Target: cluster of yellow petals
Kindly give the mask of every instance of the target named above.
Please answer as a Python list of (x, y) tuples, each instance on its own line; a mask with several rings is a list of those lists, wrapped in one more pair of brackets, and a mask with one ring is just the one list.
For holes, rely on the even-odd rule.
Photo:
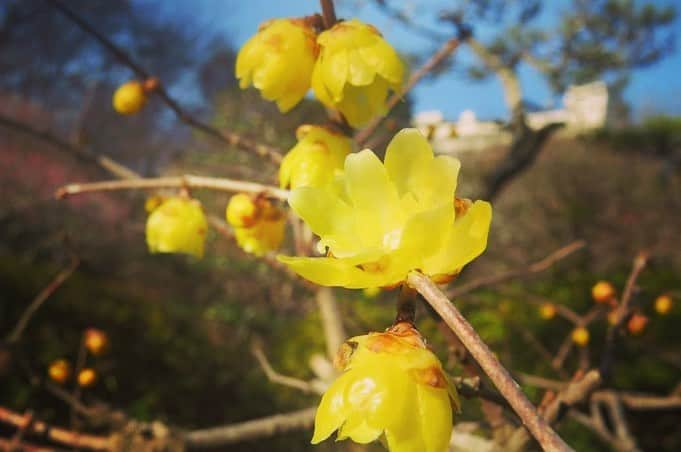
[(203, 257), (207, 228), (207, 223), (205, 215), (199, 201), (194, 199), (179, 196), (166, 199), (149, 214), (146, 225), (146, 239), (150, 253), (183, 253), (193, 255), (199, 258)]
[(327, 250), (327, 257), (278, 257), (300, 276), (320, 285), (352, 288), (389, 287), (404, 281), (411, 270), (418, 270), (438, 281), (456, 273), (485, 250), (492, 212), (490, 204), (484, 201), (456, 202), (454, 197), (460, 162), (449, 156), (434, 156), (428, 141), (416, 129), (405, 129), (398, 133), (388, 146), (383, 164), (370, 149), (348, 155), (345, 160), (344, 172), (328, 187), (303, 187), (293, 190), (289, 198), (290, 206), (320, 238), (319, 250)]
[(299, 103), (309, 89), (311, 76), (317, 54), (316, 32), (305, 20), (282, 18), (269, 21), (261, 25), (258, 32), (246, 42), (237, 55), (235, 75), (240, 81), (240, 87), (244, 89), (251, 85), (258, 89), (266, 100), (276, 101), (280, 112), (286, 112)]
[(360, 127), (366, 124), (374, 117), (385, 113), (385, 102), (390, 88), (395, 91), (401, 90), (404, 77), (404, 65), (395, 50), (374, 27), (355, 19), (338, 23), (320, 34), (317, 41), (321, 49), (312, 74), (312, 88), (319, 101), (328, 107), (338, 109), (344, 116), (349, 124), (354, 127)]
[(117, 113), (125, 115), (131, 115), (140, 111), (146, 103), (147, 97), (143, 84), (139, 81), (130, 81), (123, 84), (115, 91), (112, 99), (112, 103), (115, 110)]
[(323, 126), (309, 125), (301, 125), (296, 132), (298, 143), (290, 150), (281, 162), (279, 176), (280, 186), (284, 188), (289, 187), (293, 189), (306, 186), (321, 187), (326, 185), (333, 181), (334, 177), (342, 170), (345, 158), (352, 150), (352, 141), (344, 135)]
[(284, 238), (286, 218), (281, 209), (264, 197), (253, 197), (244, 193), (239, 193), (231, 197), (225, 213), (227, 222), (234, 227), (237, 244), (248, 253), (260, 256), (279, 248)]
[(382, 333), (372, 333), (352, 338), (343, 345), (336, 360), (343, 373), (326, 391), (317, 410), (312, 444), (318, 444), (338, 429), (338, 440), (349, 438), (358, 443), (369, 443), (382, 437), (392, 452), (443, 452), (447, 450), (452, 428), (452, 405), (458, 410), (458, 398), (437, 357), (427, 349), (421, 335), (409, 323), (399, 323)]

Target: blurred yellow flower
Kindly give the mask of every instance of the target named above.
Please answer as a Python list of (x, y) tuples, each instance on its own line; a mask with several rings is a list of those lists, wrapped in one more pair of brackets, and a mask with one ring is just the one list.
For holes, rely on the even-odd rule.
[(68, 361), (64, 359), (59, 359), (51, 363), (48, 368), (48, 374), (51, 379), (58, 383), (62, 384), (66, 382), (69, 378), (71, 374), (71, 367)]
[(121, 85), (115, 92), (113, 96), (112, 103), (115, 110), (118, 114), (128, 115), (135, 114), (143, 108), (147, 100), (147, 96), (142, 83), (138, 81), (130, 81)]
[(374, 27), (354, 19), (337, 23), (332, 28), (321, 33), (317, 40), (320, 47), (320, 53), (312, 74), (312, 88), (319, 101), (328, 107), (337, 109), (343, 114), (350, 125), (354, 127), (362, 127), (374, 117), (385, 113), (385, 103), (389, 89), (400, 92), (404, 77), (404, 66), (395, 50)]
[(146, 225), (146, 238), (150, 253), (184, 253), (193, 255), (199, 258), (203, 257), (207, 226), (207, 221), (199, 201), (182, 197), (173, 197), (167, 199), (149, 215)]
[(258, 89), (266, 100), (276, 101), (280, 112), (286, 112), (299, 103), (309, 89), (311, 76), (318, 50), (315, 29), (304, 20), (283, 18), (263, 23), (256, 34), (247, 41), (238, 53), (236, 63), (236, 76), (240, 81), (240, 87), (244, 89), (251, 85)]
[(405, 129), (398, 133), (387, 147), (384, 165), (370, 149), (346, 156), (343, 174), (328, 188), (304, 187), (293, 190), (288, 203), (320, 238), (319, 251), (327, 251), (328, 257), (278, 257), (300, 276), (320, 285), (352, 288), (389, 287), (404, 281), (411, 270), (418, 270), (440, 282), (457, 273), (485, 249), (492, 212), (490, 204), (481, 200), (473, 203), (454, 199), (457, 177), (460, 165), (458, 160), (448, 156), (435, 157), (427, 140), (416, 129)]
[(246, 252), (259, 256), (279, 248), (284, 238), (286, 218), (283, 211), (269, 200), (263, 197), (253, 197), (242, 192), (231, 197), (226, 210), (226, 221), (234, 227), (237, 244)]
[(369, 443), (383, 435), (391, 452), (443, 452), (447, 450), (452, 428), (452, 406), (458, 410), (458, 399), (455, 388), (451, 385), (437, 357), (427, 349), (421, 335), (409, 323), (399, 323), (383, 333), (371, 333), (349, 339), (340, 350), (335, 362), (344, 372), (326, 391), (317, 410), (312, 444), (317, 444), (327, 438), (338, 429), (338, 440), (349, 438), (358, 443)]
[(298, 142), (288, 153), (281, 163), (279, 174), (280, 187), (285, 188), (289, 186), (293, 189), (305, 186), (321, 187), (332, 181), (336, 173), (342, 170), (345, 158), (352, 150), (352, 142), (348, 137), (322, 126), (310, 125), (303, 125), (298, 128), (296, 133)]

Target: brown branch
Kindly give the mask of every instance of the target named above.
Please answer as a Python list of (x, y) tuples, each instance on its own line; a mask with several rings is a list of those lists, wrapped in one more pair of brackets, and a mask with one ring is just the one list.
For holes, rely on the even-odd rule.
[(53, 448), (49, 448), (41, 446), (36, 445), (22, 441), (17, 443), (13, 440), (7, 440), (0, 437), (0, 451), (7, 452), (57, 452), (57, 450)]
[(615, 352), (617, 337), (630, 313), (629, 305), (632, 299), (636, 282), (642, 271), (647, 264), (648, 258), (647, 253), (641, 252), (634, 258), (631, 271), (629, 275), (620, 301), (620, 305), (616, 308), (617, 318), (616, 322), (608, 328), (606, 336), (604, 349), (601, 362), (600, 370), (604, 378), (608, 378), (615, 359)]
[(385, 115), (380, 117), (374, 118), (367, 127), (357, 133), (354, 138), (355, 142), (360, 146), (363, 146), (382, 122), (387, 114), (407, 95), (416, 84), (439, 64), (452, 54), (459, 46), (461, 42), (458, 38), (452, 38), (444, 43), (438, 51), (425, 63), (415, 72), (411, 76), (401, 91), (393, 94), (387, 102)]
[(324, 392), (319, 386), (311, 382), (281, 374), (274, 370), (268, 360), (259, 343), (253, 343), (251, 347), (251, 352), (258, 362), (258, 363), (270, 382), (294, 388), (306, 393), (312, 393), (320, 395)]
[[(681, 396), (676, 395), (662, 396), (656, 396), (652, 395), (627, 392), (617, 392), (617, 396), (623, 405), (627, 408), (633, 411), (653, 411), (676, 410), (681, 409)], [(605, 397), (604, 394), (612, 391), (597, 391), (593, 397), (597, 399)]]
[(287, 200), (289, 192), (275, 187), (252, 182), (220, 178), (189, 175), (154, 178), (145, 178), (103, 181), (90, 183), (76, 183), (63, 186), (56, 191), (55, 196), (58, 200), (71, 196), (91, 192), (123, 190), (173, 188), (186, 188), (207, 189), (230, 192), (243, 192), (259, 194), (282, 200)]
[(302, 410), (269, 416), (263, 418), (240, 423), (189, 432), (185, 435), (187, 449), (192, 450), (222, 446), (252, 439), (270, 437), (280, 433), (311, 428), (314, 421), (316, 406)]
[(107, 171), (114, 176), (121, 179), (128, 179), (141, 177), (141, 175), (130, 169), (107, 157), (97, 154), (79, 146), (74, 145), (55, 136), (48, 131), (42, 131), (33, 128), (29, 125), (0, 114), (0, 125), (13, 129), (46, 142), (83, 160), (96, 164)]
[(327, 351), (327, 356), (331, 361), (335, 357), (342, 344), (348, 337), (343, 324), (342, 318), (335, 295), (331, 289), (327, 287), (320, 287), (317, 291), (315, 297), (321, 317), (323, 330), (324, 332)]
[(583, 240), (578, 240), (560, 248), (538, 261), (528, 265), (523, 268), (511, 270), (494, 275), (481, 277), (460, 285), (448, 291), (447, 296), (451, 298), (456, 298), (482, 287), (490, 286), (498, 284), (520, 277), (542, 272), (548, 269), (554, 265), (559, 261), (584, 248), (587, 243)]
[(80, 259), (73, 257), (69, 265), (57, 273), (50, 283), (41, 290), (31, 302), (25, 310), (12, 331), (8, 336), (7, 342), (12, 343), (16, 342), (20, 339), (30, 320), (37, 311), (43, 304), (73, 273), (80, 264)]
[[(273, 162), (277, 164), (281, 162), (282, 154), (279, 149), (270, 146), (257, 143), (238, 134), (232, 132), (219, 130), (193, 117), (174, 99), (173, 99), (160, 81), (154, 91), (161, 99), (176, 115), (179, 120), (191, 127), (201, 131), (227, 144), (268, 158)], [(129, 55), (77, 14), (60, 0), (47, 0), (52, 6), (63, 14), (85, 32), (92, 36), (121, 62), (135, 72), (137, 76), (144, 80), (151, 79), (152, 75), (135, 62)]]
[(110, 438), (76, 433), (72, 431), (57, 427), (51, 426), (41, 421), (35, 420), (31, 420), (30, 418), (3, 407), (0, 407), (0, 422), (20, 429), (25, 428), (28, 434), (36, 435), (40, 435), (53, 442), (63, 445), (79, 449), (100, 450), (110, 450), (112, 445)]
[(320, 4), (322, 9), (323, 24), (325, 29), (331, 28), (337, 21), (337, 17), (335, 11), (333, 0), (320, 0)]
[(439, 288), (426, 276), (417, 272), (412, 272), (408, 275), (407, 283), (414, 288), (424, 297), (458, 337), (469, 352), (492, 381), (496, 387), (508, 402), (534, 437), (546, 451), (567, 451), (572, 450), (541, 417), (535, 408), (520, 389), (518, 385), (464, 317)]

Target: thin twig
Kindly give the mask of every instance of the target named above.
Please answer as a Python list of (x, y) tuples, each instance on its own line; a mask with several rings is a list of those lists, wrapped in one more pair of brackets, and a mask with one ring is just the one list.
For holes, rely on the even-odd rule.
[[(385, 115), (400, 102), (420, 80), (424, 77), (438, 65), (448, 57), (457, 49), (461, 42), (458, 38), (452, 38), (444, 43), (433, 56), (416, 71), (412, 74), (407, 82), (400, 92), (394, 93), (387, 102)], [(368, 140), (385, 118), (385, 116), (381, 116), (372, 120), (367, 127), (357, 133), (354, 138), (355, 142), (361, 146), (365, 145)]]
[(290, 192), (275, 187), (248, 181), (232, 180), (233, 179), (188, 175), (183, 176), (152, 178), (145, 178), (103, 181), (90, 183), (76, 183), (63, 186), (56, 191), (55, 196), (58, 200), (71, 196), (91, 192), (123, 190), (173, 188), (209, 189), (218, 191), (255, 193), (282, 200), (286, 200)]
[(457, 286), (447, 292), (447, 296), (451, 298), (456, 298), (480, 288), (498, 284), (520, 277), (542, 272), (550, 268), (558, 262), (566, 258), (572, 254), (584, 248), (587, 243), (583, 240), (577, 240), (554, 251), (540, 260), (519, 269), (511, 270), (497, 274), (478, 278)]
[(25, 310), (12, 331), (8, 336), (7, 343), (14, 343), (18, 341), (23, 333), (32, 317), (43, 304), (73, 273), (80, 264), (80, 259), (73, 257), (69, 265), (58, 273), (47, 286), (42, 289)]
[(319, 390), (320, 388), (311, 382), (281, 374), (273, 369), (259, 343), (253, 343), (251, 347), (251, 352), (258, 362), (264, 373), (271, 382), (294, 388), (306, 393), (322, 394), (324, 392)]
[(335, 295), (331, 289), (327, 287), (319, 287), (315, 296), (322, 322), (327, 351), (327, 357), (331, 360), (333, 360), (341, 346), (348, 337), (343, 324), (342, 318)]
[(142, 176), (132, 170), (109, 158), (95, 153), (88, 150), (83, 147), (74, 145), (57, 137), (48, 131), (38, 130), (29, 125), (0, 114), (0, 125), (13, 129), (51, 144), (62, 150), (74, 155), (80, 159), (94, 163), (98, 165), (116, 177), (122, 179), (137, 178)]
[[(59, 444), (80, 449), (101, 450), (110, 450), (112, 445), (110, 438), (83, 434), (57, 427), (51, 426), (41, 421), (33, 420), (27, 429), (27, 433), (35, 435), (43, 435), (49, 440)], [(26, 424), (29, 423), (27, 417), (6, 408), (0, 406), (0, 422), (18, 428), (25, 428)]]
[[(180, 121), (215, 138), (230, 145), (268, 158), (273, 162), (277, 164), (281, 162), (282, 154), (279, 149), (270, 146), (257, 143), (238, 134), (232, 132), (219, 130), (193, 117), (174, 99), (173, 99), (160, 81), (154, 91), (175, 114)], [(125, 52), (76, 13), (60, 0), (47, 0), (52, 6), (63, 14), (84, 31), (92, 36), (118, 59), (122, 63), (135, 72), (137, 76), (144, 80), (152, 78), (152, 75), (145, 70), (138, 64)]]
[(324, 28), (327, 29), (331, 28), (337, 21), (333, 0), (320, 0), (320, 4), (322, 9), (322, 13)]
[(407, 283), (418, 291), (430, 304), (459, 338), (466, 348), (511, 406), (530, 432), (544, 449), (548, 451), (568, 451), (572, 450), (541, 417), (535, 408), (520, 389), (518, 385), (464, 317), (439, 288), (426, 276), (418, 272), (412, 272), (408, 275)]
[(194, 450), (222, 446), (252, 439), (270, 437), (280, 433), (311, 428), (313, 423), (317, 407), (311, 407), (303, 410), (269, 416), (259, 419), (224, 426), (192, 431), (185, 435), (187, 450)]

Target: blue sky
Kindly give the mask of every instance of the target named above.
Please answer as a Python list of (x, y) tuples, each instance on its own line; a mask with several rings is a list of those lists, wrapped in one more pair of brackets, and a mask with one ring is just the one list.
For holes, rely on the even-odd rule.
[[(313, 0), (289, 0), (285, 1), (263, 0), (198, 0), (194, 2), (179, 2), (174, 5), (178, 14), (197, 14), (199, 22), (224, 33), (234, 45), (239, 46), (255, 32), (259, 23), (272, 17), (303, 16), (319, 11), (318, 2)], [(483, 82), (470, 82), (461, 71), (455, 70), (434, 80), (421, 83), (414, 91), (415, 111), (432, 110), (441, 110), (447, 118), (455, 119), (462, 110), (471, 109), (481, 118), (504, 118), (507, 113), (503, 101), (503, 94), (500, 84), (493, 78)], [(677, 46), (675, 52), (664, 60), (652, 67), (636, 71), (625, 93), (626, 98), (634, 108), (636, 116), (661, 112), (681, 115), (681, 55)], [(400, 51), (423, 52), (433, 49), (432, 42), (420, 37), (377, 10), (370, 0), (337, 0), (339, 17), (358, 17), (377, 26), (388, 40)], [(528, 99), (539, 105), (549, 105), (554, 100), (542, 77), (525, 67), (521, 72), (521, 81)], [(413, 12), (420, 22), (435, 28), (441, 25), (434, 20), (442, 0), (398, 1), (393, 0), (392, 5), (419, 5)], [(540, 20), (549, 25), (566, 0), (553, 0), (545, 3), (552, 5)], [(475, 33), (484, 40), (487, 30), (478, 28)], [(669, 4), (675, 0), (659, 0), (652, 3)], [(459, 58), (470, 58), (465, 51), (460, 52)], [(675, 26), (681, 32), (681, 20), (677, 19)]]

